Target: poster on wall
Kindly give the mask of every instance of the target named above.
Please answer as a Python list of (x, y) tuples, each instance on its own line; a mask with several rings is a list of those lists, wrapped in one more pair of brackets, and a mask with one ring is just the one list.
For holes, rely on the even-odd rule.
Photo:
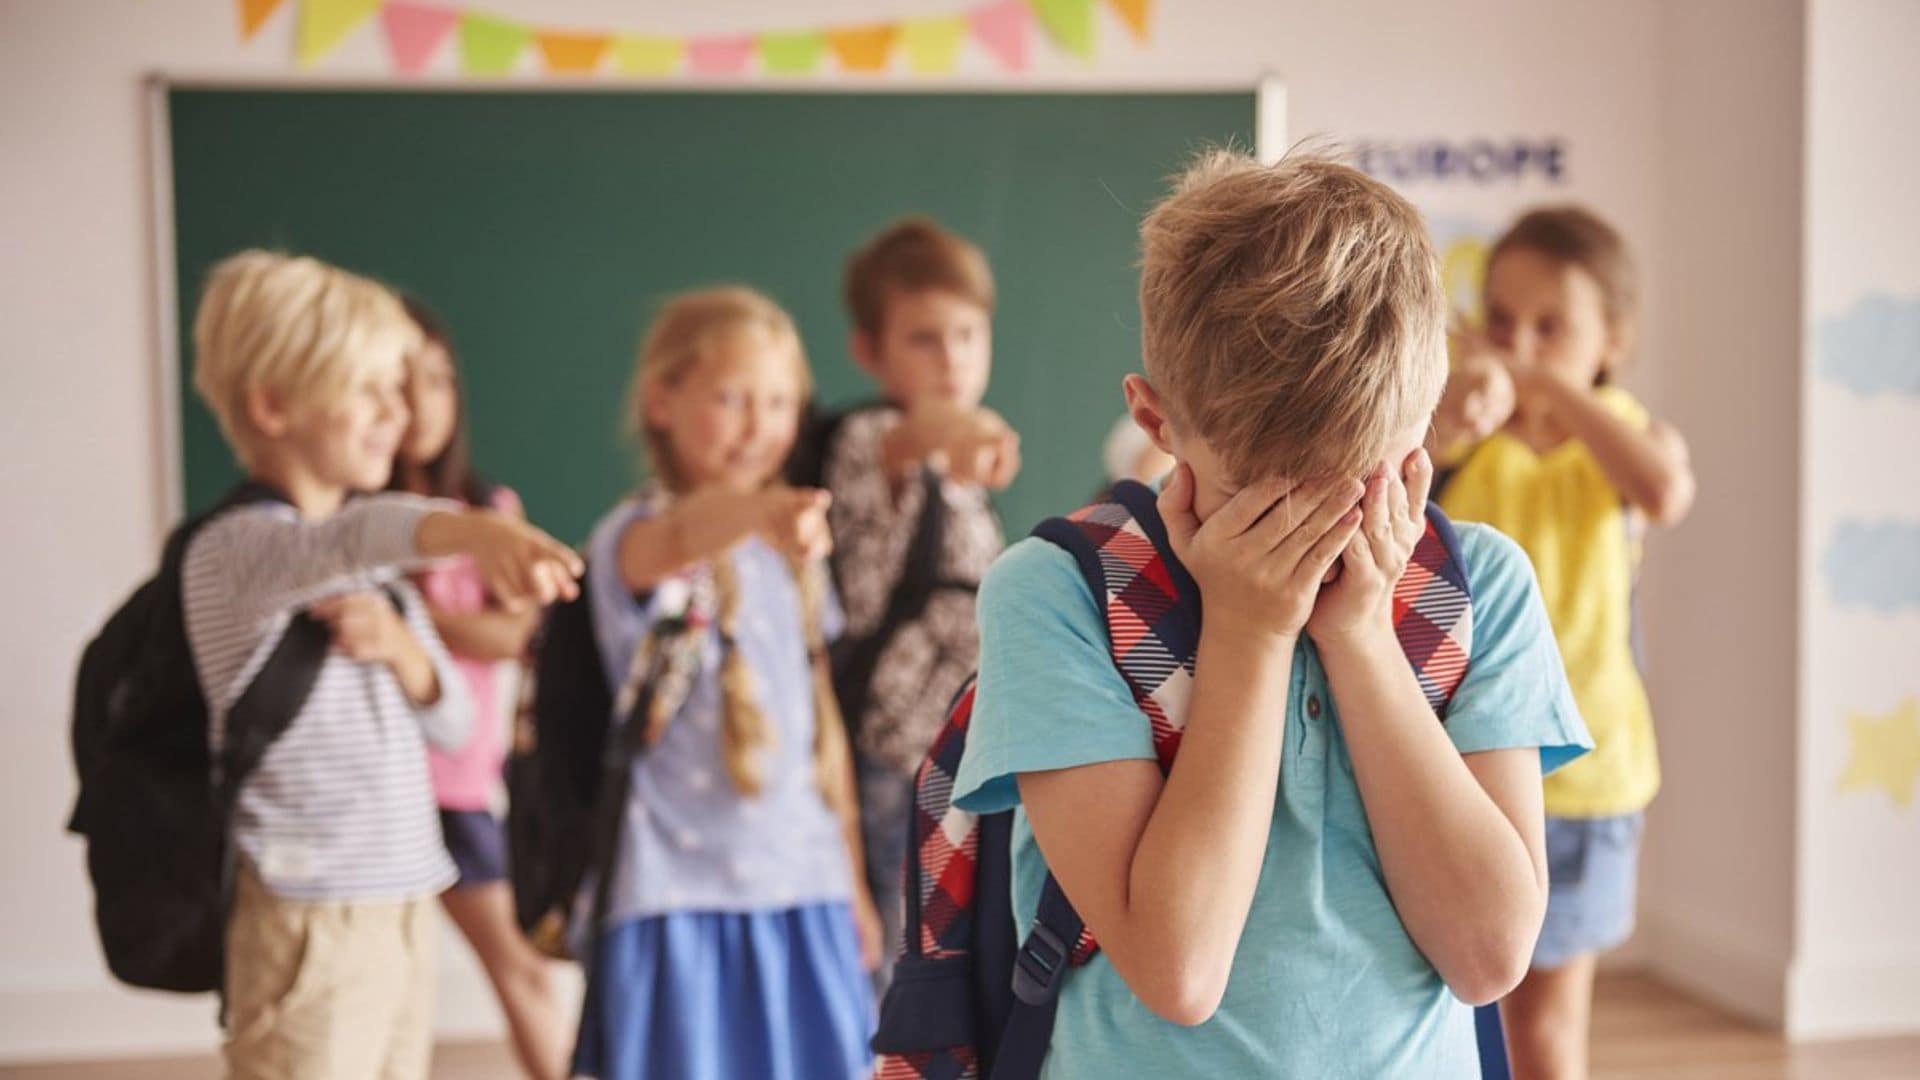
[(1568, 140), (1560, 136), (1500, 136), (1466, 135), (1357, 140), (1352, 153), (1353, 165), (1403, 192), (1425, 215), (1440, 255), (1447, 293), (1458, 318), (1470, 326), (1480, 322), (1480, 282), (1489, 246), (1507, 224), (1529, 205), (1564, 198), (1569, 176)]

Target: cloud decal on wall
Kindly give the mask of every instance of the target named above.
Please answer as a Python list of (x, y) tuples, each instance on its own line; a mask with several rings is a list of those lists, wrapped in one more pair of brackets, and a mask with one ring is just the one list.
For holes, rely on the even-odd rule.
[(1887, 394), (1920, 397), (1920, 296), (1895, 296), (1877, 293), (1864, 296), (1847, 311), (1820, 319), (1817, 325), (1818, 371), (1822, 378), (1864, 395)]
[(1842, 521), (1837, 524), (1821, 561), (1832, 602), (1840, 608), (1863, 608), (1881, 613), (1920, 612), (1920, 522), (1895, 520), (1877, 521)]

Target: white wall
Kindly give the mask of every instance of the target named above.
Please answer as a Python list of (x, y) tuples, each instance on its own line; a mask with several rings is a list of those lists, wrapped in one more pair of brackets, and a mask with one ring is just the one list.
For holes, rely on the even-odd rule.
[[(1816, 0), (1808, 6), (1805, 350), (1803, 421), (1804, 513), (1800, 561), (1802, 614), (1798, 946), (1790, 992), (1793, 1030), (1824, 1036), (1920, 1028), (1920, 800), (1901, 804), (1885, 788), (1840, 789), (1855, 756), (1849, 718), (1879, 720), (1920, 699), (1920, 600), (1888, 574), (1875, 584), (1891, 608), (1879, 611), (1832, 587), (1832, 559), (1863, 563), (1870, 556), (1840, 538), (1854, 524), (1903, 521), (1910, 566), (1920, 556), (1920, 401), (1920, 336), (1876, 349), (1872, 338), (1896, 325), (1861, 301), (1874, 293), (1896, 299), (1909, 327), (1920, 327), (1920, 214), (1913, 203), (1912, 178), (1920, 173), (1920, 70), (1912, 62), (1912, 45), (1920, 40), (1920, 6), (1903, 0)], [(1912, 785), (1920, 759), (1900, 770), (1894, 753), (1858, 750)], [(1889, 392), (1877, 374), (1906, 370), (1905, 392)], [(1909, 754), (1920, 754), (1919, 728), (1908, 741)]]
[(1661, 141), (1654, 169), (1664, 197), (1658, 227), (1662, 241), (1646, 362), (1659, 365), (1665, 412), (1690, 439), (1701, 492), (1688, 522), (1653, 537), (1641, 595), (1649, 631), (1649, 678), (1664, 771), (1663, 791), (1649, 813), (1641, 910), (1641, 953), (1661, 974), (1751, 1016), (1779, 1024), (1793, 928), (1796, 605), (1799, 455), (1801, 24), (1798, 0), (1704, 0), (1668, 6), (1663, 13)]
[[(1136, 49), (1104, 14), (1100, 61), (1086, 68), (1043, 50), (1031, 83), (1165, 86), (1246, 84), (1271, 71), (1288, 81), (1292, 133), (1387, 138), (1562, 135), (1570, 146), (1567, 196), (1588, 199), (1621, 224), (1659, 283), (1687, 283), (1679, 299), (1654, 289), (1644, 371), (1632, 378), (1656, 409), (1673, 412), (1693, 431), (1707, 493), (1699, 519), (1653, 549), (1648, 575), (1675, 588), (1648, 603), (1649, 630), (1660, 649), (1653, 684), (1668, 743), (1669, 792), (1656, 823), (1650, 873), (1672, 884), (1651, 898), (1664, 924), (1686, 931), (1721, 925), (1723, 896), (1739, 911), (1728, 952), (1777, 977), (1775, 942), (1786, 941), (1791, 778), (1791, 587), (1747, 589), (1792, 574), (1791, 515), (1766, 509), (1794, 468), (1793, 343), (1798, 342), (1797, 247), (1772, 231), (1798, 213), (1798, 110), (1779, 87), (1798, 88), (1798, 24), (1778, 25), (1794, 5), (1721, 3), (1664, 16), (1652, 0), (1592, 4), (1483, 0), (1462, 4), (1196, 1), (1161, 5), (1153, 45)], [(0, 733), (0, 784), (9, 810), (0, 855), (10, 887), (0, 894), (0, 1059), (212, 1044), (211, 1004), (130, 993), (112, 986), (96, 958), (78, 846), (60, 833), (72, 788), (64, 741), (69, 677), (79, 645), (112, 603), (151, 566), (159, 537), (158, 461), (142, 77), (155, 69), (197, 76), (382, 80), (384, 47), (370, 24), (311, 76), (292, 68), (289, 7), (251, 44), (238, 43), (229, 0), (0, 1), (0, 290), (7, 362), (0, 369), (0, 503), (14, 512), (0, 543), (0, 668), (9, 692)], [(792, 23), (794, 6), (767, 0), (726, 0), (674, 10), (622, 0), (491, 0), (488, 9), (556, 24), (708, 31)], [(496, 1022), (469, 964), (458, 962), (443, 983), (445, 1031), (487, 1030)], [(804, 22), (845, 22), (967, 5), (899, 0), (812, 0)], [(1702, 865), (1731, 875), (1721, 884), (1694, 881), (1682, 842), (1698, 817), (1698, 836), (1713, 845), (1757, 826), (1775, 847), (1753, 854), (1712, 846)], [(1756, 746), (1729, 768), (1719, 739), (1759, 730)], [(1728, 386), (1753, 386), (1751, 414), (1726, 416)], [(1720, 227), (1751, 236), (1734, 258), (1724, 258)], [(1744, 526), (1754, 506), (1772, 528), (1758, 544)], [(1758, 650), (1731, 642), (1732, 627), (1755, 627)], [(1716, 162), (1722, 148), (1753, 164), (1752, 171)], [(1716, 604), (1695, 604), (1683, 590), (1698, 582)], [(1000, 83), (1000, 76), (974, 68), (958, 81)], [(1447, 192), (1416, 192), (1429, 206), (1449, 203)], [(1740, 560), (1723, 556), (1729, 540), (1752, 549)], [(1723, 780), (1733, 787), (1728, 801), (1704, 793)], [(1699, 684), (1737, 682), (1731, 697)], [(1766, 317), (1742, 330), (1750, 308)]]

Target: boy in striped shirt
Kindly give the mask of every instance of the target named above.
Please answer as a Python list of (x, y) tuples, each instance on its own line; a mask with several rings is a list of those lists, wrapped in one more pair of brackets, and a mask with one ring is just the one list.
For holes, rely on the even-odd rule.
[(252, 503), (219, 515), (197, 532), (184, 553), (183, 596), (187, 635), (209, 709), (211, 745), (222, 746), (226, 716), (299, 611), (328, 625), (334, 644), (305, 703), (239, 789), (232, 820), (238, 860), (236, 890), (228, 926), (226, 1056), (231, 1077), (426, 1077), (430, 1060), (435, 896), (455, 879), (442, 840), (425, 762), (425, 740), (452, 747), (464, 740), (472, 707), (405, 569), (439, 558), (471, 556), (494, 593), (510, 604), (545, 603), (574, 591), (578, 557), (537, 529), (501, 515), (404, 495), (347, 496), (383, 487), (407, 419), (401, 391), (404, 357), (418, 333), (395, 297), (381, 285), (310, 258), (247, 250), (213, 269), (195, 324), (195, 385), (250, 477), (285, 499)]

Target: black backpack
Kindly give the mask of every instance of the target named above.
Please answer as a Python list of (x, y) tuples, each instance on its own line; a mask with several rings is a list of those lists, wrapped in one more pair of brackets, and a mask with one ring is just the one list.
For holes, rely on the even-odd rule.
[(233, 871), (230, 820), (234, 796), (274, 740), (286, 730), (314, 685), (331, 644), (328, 628), (303, 613), (295, 615), (271, 656), (228, 714), (226, 745), (217, 762), (209, 744), (209, 715), (183, 625), (182, 565), (187, 545), (202, 526), (228, 509), (287, 498), (262, 484), (248, 483), (229, 494), (214, 509), (177, 527), (165, 543), (159, 569), (110, 618), (82, 655), (76, 683), (71, 736), (80, 791), (67, 828), (85, 838), (98, 931), (110, 971), (132, 986), (183, 992), (220, 991), (224, 980), (224, 942)]
[[(602, 928), (634, 763), (645, 751), (645, 722), (667, 662), (664, 648), (653, 649), (626, 720), (616, 732), (611, 723), (615, 703), (594, 631), (589, 598), (584, 588), (576, 598), (550, 606), (533, 643), (531, 665), (507, 765), (509, 868), (518, 922), (536, 948), (556, 958), (571, 958), (577, 897), (592, 871), (596, 885), (588, 918), (588, 934), (596, 936)], [(659, 646), (692, 630), (683, 618), (660, 618), (649, 632), (649, 643)]]
[(550, 606), (533, 641), (530, 664), (507, 766), (509, 867), (518, 923), (540, 949), (556, 956), (567, 956), (566, 932), (575, 896), (593, 857), (593, 834), (613, 699), (593, 631), (588, 595), (583, 589), (577, 597)]

